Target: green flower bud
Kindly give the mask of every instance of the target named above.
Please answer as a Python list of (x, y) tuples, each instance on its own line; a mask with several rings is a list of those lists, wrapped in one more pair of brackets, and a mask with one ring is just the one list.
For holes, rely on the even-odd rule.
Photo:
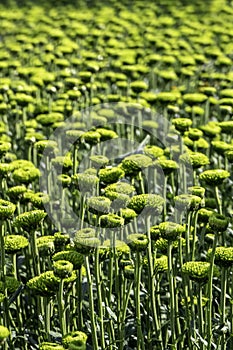
[(52, 163), (55, 168), (60, 171), (62, 171), (61, 170), (65, 172), (69, 171), (72, 167), (73, 163), (71, 158), (71, 154), (69, 153), (65, 156), (58, 156), (53, 159), (52, 158)]
[(130, 88), (134, 91), (132, 92), (139, 93), (143, 91), (148, 90), (148, 85), (143, 81), (135, 81), (131, 83), (130, 84)]
[(71, 250), (66, 250), (55, 253), (52, 258), (53, 261), (64, 260), (68, 261), (73, 264), (74, 269), (77, 270), (81, 268), (84, 262), (84, 256), (78, 252), (74, 250), (70, 249)]
[(82, 142), (87, 144), (94, 145), (100, 142), (100, 140), (101, 136), (99, 132), (95, 131), (87, 131), (89, 132), (85, 132), (81, 135), (80, 140)]
[[(214, 259), (215, 264), (221, 267), (226, 267), (224, 268), (232, 267), (233, 265), (233, 248), (231, 247), (217, 247), (215, 253), (215, 261)], [(209, 249), (207, 254), (207, 258), (210, 258), (212, 254), (212, 249)]]
[(178, 165), (175, 161), (167, 159), (159, 159), (153, 163), (155, 164), (153, 165), (157, 165), (162, 168), (163, 171), (166, 177), (167, 176), (171, 174), (171, 173), (177, 169), (178, 169)]
[(11, 143), (4, 141), (0, 140), (0, 158), (2, 158), (5, 154), (7, 152), (11, 149)]
[(141, 195), (136, 195), (132, 197), (128, 205), (129, 208), (134, 210), (138, 214), (145, 208), (149, 210), (160, 210), (164, 202), (164, 200), (161, 196), (154, 194), (139, 194)]
[(113, 191), (107, 191), (109, 192), (105, 193), (106, 197), (107, 197), (112, 201), (111, 206), (111, 207), (114, 211), (118, 211), (122, 208), (125, 208), (127, 205), (129, 201), (130, 197), (127, 195), (122, 193), (118, 193)]
[(188, 188), (188, 192), (192, 195), (198, 196), (199, 197), (203, 199), (205, 194), (205, 188), (200, 186), (193, 186)]
[(117, 181), (121, 178), (124, 177), (124, 170), (119, 167), (108, 167), (104, 169), (100, 169), (99, 174), (100, 183), (101, 182), (108, 184), (109, 184), (113, 183)]
[(110, 199), (102, 196), (94, 196), (89, 198), (88, 197), (87, 203), (89, 211), (95, 214), (101, 214), (109, 212), (111, 204), (111, 203)]
[(56, 276), (60, 277), (62, 279), (66, 278), (70, 276), (71, 276), (73, 269), (73, 264), (68, 261), (64, 260), (58, 260), (53, 262), (54, 274)]
[(27, 190), (27, 189), (24, 185), (20, 185), (18, 186), (14, 186), (8, 189), (7, 192), (8, 197), (12, 200), (17, 202), (18, 201), (22, 198), (23, 192), (24, 194)]
[(48, 126), (52, 126), (54, 123), (61, 122), (64, 120), (64, 115), (62, 113), (52, 112), (51, 113), (45, 114), (41, 114), (36, 117), (36, 121), (40, 124), (47, 127)]
[(233, 151), (233, 145), (231, 144), (229, 144), (223, 141), (212, 141), (211, 143), (213, 147), (213, 148), (218, 154), (222, 155), (227, 151), (231, 151), (229, 150)]
[(229, 222), (228, 218), (227, 218), (223, 215), (215, 213), (209, 217), (209, 226), (210, 226), (212, 230), (216, 230), (218, 232), (223, 232), (227, 229)]
[(0, 344), (2, 344), (5, 339), (10, 335), (10, 331), (5, 326), (1, 325), (0, 326)]
[[(27, 286), (31, 291), (37, 295), (44, 296), (53, 296), (57, 292), (59, 285), (60, 281), (59, 277), (55, 276), (53, 271), (47, 271), (37, 276), (36, 276), (32, 278), (27, 282)], [(74, 270), (72, 274), (69, 278), (64, 278), (64, 281), (65, 287), (68, 287), (70, 283), (72, 283), (78, 278)]]
[(192, 120), (187, 118), (175, 118), (172, 120), (172, 124), (175, 126), (176, 130), (177, 130), (183, 134), (186, 131), (190, 128), (192, 124)]
[(218, 135), (221, 131), (221, 128), (214, 122), (210, 122), (207, 124), (199, 127), (203, 131), (204, 135), (210, 138), (215, 138), (217, 134)]
[(28, 184), (34, 181), (40, 177), (40, 170), (33, 166), (30, 166), (26, 167), (25, 165), (25, 167), (14, 170), (12, 176), (14, 180), (15, 181), (19, 183), (26, 184)]
[(203, 108), (199, 106), (187, 106), (187, 108), (186, 106), (184, 110), (186, 110), (184, 111), (191, 115), (196, 115), (200, 116), (204, 115), (205, 111), (204, 108)]
[(133, 280), (135, 279), (135, 272), (133, 264), (131, 263), (132, 264), (128, 264), (124, 266), (124, 268), (123, 272), (126, 279)]
[(12, 217), (15, 211), (16, 207), (14, 204), (8, 201), (1, 199), (0, 200), (0, 221), (8, 219)]
[(84, 133), (84, 131), (82, 130), (67, 130), (66, 132), (66, 136), (69, 141), (73, 144), (79, 144), (81, 141), (81, 137)]
[(107, 197), (109, 192), (112, 193), (112, 192), (121, 193), (127, 195), (128, 195), (132, 194), (135, 190), (134, 186), (131, 185), (131, 184), (124, 182), (119, 182), (121, 181), (114, 183), (107, 186), (104, 190), (104, 191)]
[(102, 128), (97, 128), (96, 131), (97, 132), (101, 135), (101, 141), (105, 141), (116, 138), (119, 136), (112, 130), (110, 130)]
[(233, 120), (228, 120), (230, 121), (225, 121), (221, 122), (218, 124), (220, 127), (223, 133), (230, 134), (233, 132)]
[[(16, 292), (16, 291), (19, 287), (20, 286), (20, 282), (13, 277), (11, 276), (6, 276), (6, 280), (5, 281), (6, 285), (5, 286), (8, 292), (8, 294), (12, 294)], [(4, 285), (3, 281), (0, 281), (0, 292), (3, 293), (4, 291)]]
[(12, 164), (4, 163), (0, 163), (0, 175), (3, 177), (7, 177), (9, 174), (13, 169), (13, 168)]
[[(84, 332), (78, 331), (74, 331), (65, 335), (62, 339), (62, 343), (66, 349), (84, 350), (86, 350), (86, 346), (87, 336)], [(69, 348), (71, 344), (76, 346), (76, 348), (74, 347)]]
[(130, 221), (136, 217), (137, 217), (137, 215), (135, 211), (131, 209), (127, 208), (122, 208), (124, 209), (120, 209), (120, 214), (124, 220), (126, 225), (127, 223), (131, 222)]
[(100, 216), (100, 226), (106, 228), (113, 228), (120, 227), (124, 225), (124, 218), (123, 218), (120, 216), (113, 214), (106, 214), (108, 215), (104, 215)]
[(36, 244), (38, 248), (40, 256), (46, 257), (49, 256), (53, 254), (55, 249), (54, 244), (54, 236), (53, 236), (47, 235), (49, 236), (42, 236), (37, 238), (36, 240)]
[(48, 203), (49, 203), (50, 199), (49, 195), (45, 193), (39, 192), (38, 192), (31, 195), (30, 200), (34, 207), (35, 207), (39, 209), (43, 209), (44, 205)]
[(28, 246), (29, 243), (27, 238), (24, 237), (19, 235), (8, 235), (4, 237), (4, 246), (6, 253), (10, 254), (14, 254), (21, 250), (22, 249)]
[(43, 220), (46, 216), (47, 214), (42, 210), (33, 210), (31, 211), (22, 213), (15, 218), (14, 224), (15, 226), (26, 230), (27, 231), (35, 230), (37, 227)]
[(207, 96), (205, 94), (199, 93), (187, 93), (189, 94), (184, 94), (183, 97), (184, 102), (185, 102), (191, 105), (202, 103), (206, 101), (207, 100)]
[(167, 92), (159, 92), (157, 95), (157, 101), (161, 104), (168, 104), (174, 102), (176, 102), (178, 100), (179, 96), (177, 93)]
[(94, 249), (101, 244), (100, 243), (99, 239), (96, 237), (96, 233), (94, 229), (90, 228), (86, 228), (76, 232), (74, 239), (74, 243), (75, 249), (76, 250), (82, 254), (87, 255), (91, 253), (92, 253), (93, 249)]
[(152, 159), (156, 159), (162, 156), (163, 156), (164, 152), (165, 151), (161, 148), (157, 146), (153, 145), (146, 145), (143, 150), (146, 156), (148, 156), (152, 158)]
[(199, 196), (188, 194), (180, 194), (182, 195), (175, 196), (174, 199), (176, 207), (181, 210), (198, 210), (202, 202), (202, 200)]
[(184, 154), (183, 153), (180, 157), (180, 159), (183, 163), (187, 164), (191, 164), (194, 169), (197, 169), (201, 167), (209, 164), (210, 163), (208, 157), (202, 153), (198, 152), (189, 152)]
[[(161, 237), (155, 241), (154, 248), (156, 249), (163, 254), (167, 254), (167, 250), (169, 241), (168, 240)], [(172, 242), (173, 244), (173, 249), (176, 250), (178, 249), (179, 245), (179, 240), (181, 240), (182, 247), (183, 246), (185, 246), (185, 240), (182, 236), (178, 241), (178, 239)]]
[(98, 168), (98, 169), (103, 167), (107, 165), (109, 163), (109, 159), (105, 156), (100, 155), (96, 155), (94, 156), (90, 156), (89, 158), (92, 162), (94, 168)]
[(208, 281), (208, 279), (210, 271), (210, 264), (209, 262), (197, 261), (191, 261), (184, 263), (182, 267), (182, 272), (186, 274), (193, 280), (200, 283), (204, 283)]
[(193, 141), (197, 141), (199, 139), (203, 136), (203, 132), (200, 130), (196, 128), (190, 128), (188, 132), (187, 131), (187, 136)]
[(55, 232), (54, 237), (54, 241), (55, 249), (56, 251), (63, 250), (66, 245), (70, 242), (70, 239), (69, 234), (64, 234), (61, 232)]
[(210, 169), (212, 170), (207, 170), (200, 174), (200, 180), (204, 181), (207, 185), (213, 186), (217, 186), (222, 184), (224, 180), (230, 176), (230, 174), (228, 171), (220, 169)]
[(162, 238), (166, 239), (170, 241), (174, 241), (185, 232), (185, 230), (184, 226), (178, 224), (173, 222), (161, 222), (158, 227)]
[(52, 154), (57, 148), (57, 143), (55, 141), (49, 140), (40, 140), (42, 141), (37, 141), (34, 146), (39, 154), (43, 154), (44, 152), (49, 155), (50, 154)]
[(211, 210), (205, 209), (207, 208), (201, 208), (200, 210), (199, 208), (198, 215), (198, 221), (203, 223), (207, 223), (208, 222), (211, 215), (213, 215), (214, 212)]
[(161, 237), (160, 231), (159, 229), (159, 225), (155, 225), (155, 226), (150, 227), (150, 232), (151, 240), (155, 241)]
[(149, 242), (147, 236), (144, 234), (134, 233), (136, 234), (129, 234), (127, 237), (127, 243), (131, 250), (131, 251), (135, 252), (139, 252), (144, 251), (146, 250)]
[(96, 187), (99, 181), (98, 177), (92, 174), (80, 173), (81, 174), (76, 174), (72, 176), (72, 182), (76, 185), (78, 185), (80, 191), (81, 191), (84, 193), (88, 192), (92, 192)]
[(226, 157), (230, 163), (233, 163), (233, 150), (228, 150), (230, 151), (227, 151), (224, 153)]
[(164, 255), (161, 256), (161, 257), (154, 259), (154, 269), (156, 273), (162, 273), (168, 270), (168, 257)]
[(71, 183), (71, 177), (66, 174), (62, 174), (57, 177), (58, 183), (61, 183), (64, 188), (69, 187), (69, 186)]
[(151, 158), (145, 155), (141, 154), (132, 154), (134, 155), (127, 156), (122, 162), (122, 167), (126, 174), (129, 175), (133, 176), (135, 175), (143, 169), (148, 167), (152, 165), (153, 164)]
[[(124, 255), (125, 256), (129, 256), (130, 252), (130, 249), (128, 245), (124, 242), (120, 240), (116, 240), (115, 243), (115, 252), (117, 257), (120, 258)], [(101, 246), (100, 245), (99, 252), (101, 257), (101, 261), (102, 260), (108, 259), (111, 252), (113, 248), (111, 241), (108, 239), (109, 240), (105, 240)]]

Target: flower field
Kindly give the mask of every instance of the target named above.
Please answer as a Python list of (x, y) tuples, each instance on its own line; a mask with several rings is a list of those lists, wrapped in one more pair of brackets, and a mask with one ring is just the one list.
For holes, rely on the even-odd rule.
[(1, 0), (0, 5), (0, 348), (4, 350), (184, 350), (233, 350), (233, 345), (233, 139), (233, 2), (225, 0), (193, 1), (118, 1), (29, 1)]

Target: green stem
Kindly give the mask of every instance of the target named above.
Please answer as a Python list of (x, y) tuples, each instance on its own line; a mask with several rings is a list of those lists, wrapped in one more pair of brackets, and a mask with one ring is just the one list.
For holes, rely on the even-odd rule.
[(95, 250), (95, 274), (97, 291), (98, 309), (99, 313), (100, 331), (100, 341), (102, 349), (106, 348), (105, 347), (104, 325), (104, 319), (102, 302), (101, 283), (100, 275), (101, 275), (100, 269), (101, 269), (99, 258), (99, 249), (98, 246)]
[(137, 350), (145, 350), (144, 343), (142, 328), (141, 324), (141, 320), (140, 301), (140, 293), (141, 273), (142, 268), (141, 259), (141, 254), (140, 252), (136, 252), (135, 271), (135, 298), (136, 312), (136, 316), (137, 336)]
[(93, 350), (97, 350), (99, 349), (98, 344), (97, 332), (95, 318), (94, 300), (93, 293), (93, 283), (90, 268), (89, 257), (87, 256), (85, 256), (85, 262), (86, 272), (88, 284), (89, 300), (90, 313), (91, 323), (92, 339), (93, 345), (92, 343), (93, 349)]
[(219, 195), (219, 191), (217, 186), (215, 186), (215, 196), (218, 209), (220, 215), (221, 213), (222, 215), (222, 205), (221, 200)]
[(168, 280), (169, 284), (170, 300), (170, 320), (171, 330), (172, 343), (171, 345), (173, 350), (176, 344), (176, 328), (175, 323), (176, 325), (175, 318), (175, 313), (176, 309), (175, 304), (175, 300), (174, 281), (174, 272), (173, 268), (172, 251), (173, 245), (171, 241), (169, 241), (168, 244), (168, 249), (167, 253), (168, 257)]
[(59, 288), (57, 296), (58, 302), (58, 307), (59, 319), (62, 336), (64, 336), (66, 333), (66, 328), (65, 311), (64, 313), (65, 305), (63, 296), (64, 292), (64, 279), (61, 279), (59, 284)]
[(213, 293), (213, 278), (214, 266), (215, 254), (218, 238), (218, 234), (216, 233), (214, 237), (214, 239), (211, 256), (210, 263), (210, 268), (208, 286), (208, 296), (207, 315), (207, 339), (208, 345), (207, 349), (210, 350), (211, 350), (212, 336), (213, 336), (212, 331), (212, 313)]

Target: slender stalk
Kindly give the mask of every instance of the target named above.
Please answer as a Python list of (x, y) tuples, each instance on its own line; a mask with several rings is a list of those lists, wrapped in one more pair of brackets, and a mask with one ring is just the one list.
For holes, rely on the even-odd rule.
[(221, 213), (222, 215), (222, 205), (221, 200), (219, 195), (219, 191), (217, 186), (215, 186), (215, 196), (218, 209), (220, 215)]
[(98, 344), (97, 331), (96, 327), (95, 314), (94, 304), (93, 289), (93, 283), (90, 268), (89, 257), (87, 256), (85, 256), (85, 264), (87, 277), (88, 285), (89, 299), (90, 313), (91, 323), (92, 339), (93, 345), (92, 343), (93, 349), (93, 350), (97, 350), (99, 349)]
[(57, 294), (58, 306), (59, 319), (62, 336), (64, 336), (66, 333), (66, 326), (65, 313), (64, 292), (64, 279), (61, 278), (59, 285), (59, 289)]
[(101, 269), (99, 258), (99, 249), (98, 246), (95, 250), (95, 263), (94, 267), (95, 271), (95, 275), (97, 291), (98, 308), (99, 314), (100, 334), (100, 343), (103, 350), (105, 347), (105, 340), (104, 323), (104, 319), (102, 302), (101, 283), (100, 275), (101, 275), (100, 269)]
[(141, 254), (140, 252), (136, 252), (135, 271), (135, 298), (136, 312), (136, 316), (137, 336), (137, 350), (145, 350), (143, 333), (142, 331), (141, 320), (140, 301), (140, 293), (141, 273), (142, 268), (141, 259)]
[(210, 263), (210, 268), (208, 286), (208, 296), (207, 315), (207, 339), (208, 345), (207, 349), (210, 350), (211, 350), (212, 336), (213, 338), (212, 329), (212, 313), (213, 293), (213, 278), (214, 266), (215, 254), (218, 238), (217, 232), (214, 237), (214, 239), (211, 256)]
[(171, 241), (169, 241), (168, 244), (168, 249), (167, 253), (168, 257), (168, 271), (167, 275), (169, 284), (170, 300), (170, 316), (171, 336), (171, 341), (172, 339), (171, 348), (175, 350), (176, 344), (176, 330), (175, 311), (176, 313), (175, 300), (174, 281), (174, 272), (173, 268), (172, 251), (173, 245)]

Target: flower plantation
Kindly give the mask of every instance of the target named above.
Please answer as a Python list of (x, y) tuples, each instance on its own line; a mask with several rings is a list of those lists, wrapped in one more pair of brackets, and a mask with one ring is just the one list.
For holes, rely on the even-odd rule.
[(233, 348), (233, 233), (232, 229), (233, 133), (233, 4), (228, 0), (188, 3), (184, 1), (131, 2), (125, 1), (6, 1), (0, 3), (0, 345), (3, 350), (115, 350), (167, 350), (174, 349), (229, 350)]

